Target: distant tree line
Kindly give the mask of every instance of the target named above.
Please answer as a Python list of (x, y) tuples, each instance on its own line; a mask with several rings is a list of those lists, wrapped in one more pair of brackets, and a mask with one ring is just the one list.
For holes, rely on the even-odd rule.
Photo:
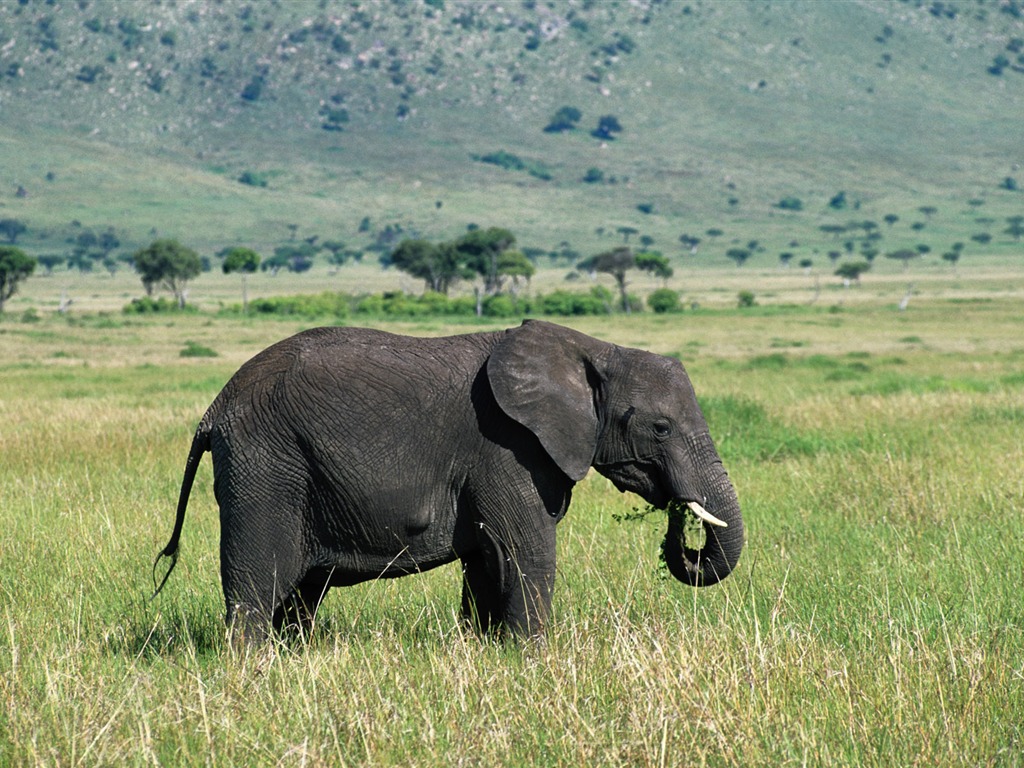
[[(584, 258), (565, 240), (551, 251), (516, 247), (516, 237), (506, 228), (469, 226), (466, 233), (450, 241), (432, 242), (419, 237), (413, 226), (396, 222), (375, 225), (367, 215), (359, 223), (357, 231), (364, 243), (356, 248), (336, 240), (322, 240), (317, 236), (298, 237), (299, 224), (287, 225), (290, 236), (265, 257), (245, 247), (226, 248), (218, 254), (223, 272), (240, 274), (243, 312), (248, 305), (247, 278), (259, 269), (274, 275), (281, 271), (305, 272), (320, 258), (335, 266), (362, 259), (365, 252), (377, 252), (384, 267), (392, 266), (422, 281), (429, 292), (446, 296), (458, 283), (471, 283), (475, 312), (482, 315), (509, 302), (492, 298), (505, 295), (517, 306), (520, 290), (536, 272), (535, 262), (542, 257), (576, 266), (572, 275), (611, 276), (618, 293), (617, 307), (626, 313), (643, 306), (628, 294), (628, 274), (635, 269), (666, 281), (674, 273), (668, 259), (653, 248), (656, 239), (633, 226), (599, 227), (594, 231), (601, 237), (619, 237), (623, 244)], [(113, 227), (92, 229), (74, 220), (65, 235), (66, 252), (26, 256), (33, 264), (26, 273), (23, 260), (15, 263), (7, 250), (3, 288), (5, 301), (38, 264), (49, 275), (58, 265), (88, 273), (100, 265), (112, 274), (123, 264), (137, 272), (150, 300), (158, 288), (171, 292), (175, 306), (184, 307), (189, 283), (211, 266), (210, 261), (175, 240), (161, 239), (133, 252), (122, 252), (121, 236)], [(887, 213), (878, 222), (867, 219), (816, 225), (820, 236), (811, 248), (792, 239), (777, 256), (784, 269), (796, 264), (809, 273), (819, 251), (831, 261), (834, 274), (850, 285), (858, 283), (879, 255), (896, 262), (907, 272), (912, 262), (933, 252), (928, 243), (906, 244), (907, 232), (901, 230), (898, 247), (885, 249), (883, 243), (900, 223), (916, 235), (928, 231), (939, 211), (935, 205), (919, 205), (913, 213)], [(711, 227), (698, 234), (685, 232), (677, 237), (684, 253), (694, 257), (707, 242), (715, 246), (708, 250), (732, 260), (739, 268), (767, 248), (757, 240), (728, 240), (723, 228)], [(0, 219), (0, 234), (12, 247), (31, 230), (26, 222), (13, 216)], [(937, 251), (955, 273), (969, 246), (965, 238)], [(1024, 237), (1024, 215), (1007, 216), (999, 232), (1018, 244)], [(969, 242), (984, 246), (994, 240), (990, 228), (999, 226), (995, 218), (977, 216), (974, 221), (986, 230), (969, 234)], [(657, 298), (647, 300), (654, 311), (669, 311), (678, 305), (678, 295), (663, 286)], [(859, 210), (859, 202), (841, 190), (827, 199), (828, 208), (835, 211)], [(802, 217), (805, 201), (790, 195), (779, 199), (776, 207)], [(655, 202), (637, 203), (638, 211), (651, 216), (656, 210)], [(985, 199), (968, 200), (972, 209), (983, 205)], [(40, 240), (51, 233), (31, 233)]]
[(433, 243), (423, 239), (405, 239), (388, 255), (380, 259), (385, 268), (392, 266), (418, 279), (422, 279), (429, 290), (446, 296), (455, 284), (461, 281), (473, 281), (477, 304), (477, 314), (483, 314), (483, 299), (502, 293), (507, 286), (512, 293), (516, 294), (521, 280), (528, 281), (536, 271), (534, 264), (519, 250), (515, 249), (516, 238), (508, 229), (492, 227), (485, 229), (475, 228), (453, 241)]

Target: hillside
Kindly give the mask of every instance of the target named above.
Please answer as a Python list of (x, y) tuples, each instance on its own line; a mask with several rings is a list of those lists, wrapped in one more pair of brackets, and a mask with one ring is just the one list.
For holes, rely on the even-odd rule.
[[(36, 250), (60, 250), (78, 227), (113, 228), (126, 248), (162, 233), (211, 251), (241, 241), (265, 248), (298, 235), (341, 239), (361, 248), (382, 234), (450, 237), (471, 224), (511, 226), (524, 246), (585, 252), (637, 231), (667, 253), (683, 253), (680, 234), (700, 235), (706, 250), (755, 239), (774, 258), (780, 248), (819, 250), (836, 246), (819, 227), (896, 214), (902, 224), (887, 231), (895, 248), (933, 236), (935, 249), (1000, 222), (1024, 208), (1020, 117), (1024, 112), (1024, 4), (1002, 0), (962, 2), (723, 2), (458, 2), (451, 0), (352, 2), (177, 2), (0, 0), (0, 215), (28, 223), (22, 242)], [(561, 109), (562, 131), (551, 123)]]

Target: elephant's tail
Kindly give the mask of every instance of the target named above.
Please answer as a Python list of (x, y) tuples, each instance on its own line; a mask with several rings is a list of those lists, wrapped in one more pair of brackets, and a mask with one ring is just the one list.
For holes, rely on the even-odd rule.
[[(210, 432), (208, 421), (205, 417), (194, 435), (184, 472), (179, 497), (174, 528), (169, 542), (158, 555), (153, 566), (153, 577), (155, 589), (150, 599), (155, 598), (162, 590), (177, 562), (179, 542), (183, 527), (185, 513), (198, 466), (203, 454), (210, 449)], [(157, 585), (157, 567), (163, 557), (171, 557), (170, 564), (161, 581)]]

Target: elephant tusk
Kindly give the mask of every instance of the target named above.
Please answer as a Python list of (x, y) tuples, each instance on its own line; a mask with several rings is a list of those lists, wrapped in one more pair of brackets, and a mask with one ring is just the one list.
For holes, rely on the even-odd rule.
[(708, 524), (720, 527), (729, 527), (726, 522), (708, 513), (698, 502), (691, 501), (687, 503), (688, 508), (699, 518)]

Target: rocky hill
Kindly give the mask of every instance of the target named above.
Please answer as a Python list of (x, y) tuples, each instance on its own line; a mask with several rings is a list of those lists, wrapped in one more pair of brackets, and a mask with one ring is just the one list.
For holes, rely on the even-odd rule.
[(205, 246), (234, 228), (270, 240), (287, 219), (318, 228), (341, 218), (350, 230), (366, 219), (433, 234), (455, 231), (472, 221), (518, 226), (548, 245), (627, 227), (673, 241), (684, 228), (707, 228), (731, 217), (733, 229), (780, 229), (774, 219), (784, 198), (825, 215), (837, 193), (875, 213), (991, 197), (1009, 210), (1022, 156), (1021, 117), (1024, 113), (1024, 4), (1014, 0), (903, 2), (884, 0), (733, 2), (722, 0), (556, 0), (549, 2), (487, 2), (450, 0), (276, 1), (0, 0), (0, 158), (7, 169), (0, 196), (5, 211), (54, 227), (68, 218), (68, 200), (78, 200), (83, 218), (105, 217), (142, 240), (151, 228), (177, 233), (187, 201), (208, 200), (209, 219), (189, 225)]

